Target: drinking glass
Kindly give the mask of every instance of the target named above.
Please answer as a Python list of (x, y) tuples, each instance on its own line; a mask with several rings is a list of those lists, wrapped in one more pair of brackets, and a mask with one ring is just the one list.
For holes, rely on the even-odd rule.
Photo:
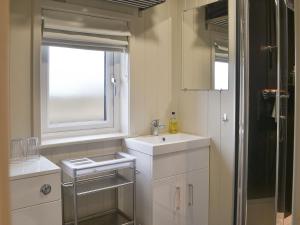
[(27, 138), (27, 144), (26, 155), (26, 159), (29, 160), (39, 159), (40, 155), (39, 146), (39, 142), (37, 137), (29, 137), (31, 138)]
[(25, 159), (25, 155), (26, 147), (27, 144), (25, 139), (19, 138), (21, 139), (13, 139), (11, 140), (10, 151), (10, 162), (13, 163), (17, 163), (21, 162)]

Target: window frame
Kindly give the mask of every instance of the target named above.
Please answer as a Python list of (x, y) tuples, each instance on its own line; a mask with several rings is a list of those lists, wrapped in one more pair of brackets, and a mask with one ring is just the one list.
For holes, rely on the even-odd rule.
[[(120, 128), (119, 120), (120, 96), (117, 94), (118, 82), (115, 88), (111, 78), (115, 78), (117, 81), (120, 79), (121, 63), (116, 63), (117, 61), (121, 62), (120, 58), (122, 53), (118, 53), (99, 48), (92, 47), (78, 46), (79, 45), (74, 46), (66, 44), (61, 44), (43, 43), (41, 47), (41, 59), (40, 68), (41, 72), (40, 81), (40, 89), (41, 131), (41, 135), (42, 139), (61, 138), (88, 135), (114, 133), (118, 132)], [(106, 121), (94, 121), (61, 123), (61, 125), (56, 125), (49, 126), (47, 114), (48, 116), (49, 88), (49, 47), (52, 46), (67, 47), (81, 49), (100, 50), (105, 51), (105, 87)]]

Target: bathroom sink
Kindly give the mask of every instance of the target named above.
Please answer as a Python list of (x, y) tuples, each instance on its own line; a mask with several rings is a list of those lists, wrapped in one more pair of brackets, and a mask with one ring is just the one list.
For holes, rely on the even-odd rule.
[(162, 134), (158, 136), (142, 136), (134, 138), (129, 138), (125, 139), (126, 148), (142, 152), (149, 155), (156, 155), (165, 154), (173, 152), (181, 151), (200, 148), (207, 147), (210, 145), (210, 138), (193, 135), (182, 133), (176, 134)]

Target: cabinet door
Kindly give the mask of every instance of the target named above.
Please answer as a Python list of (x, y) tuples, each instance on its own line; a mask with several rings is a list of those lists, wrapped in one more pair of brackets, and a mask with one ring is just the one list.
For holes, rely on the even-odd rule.
[(201, 169), (203, 170), (198, 170), (190, 172), (186, 174), (182, 175), (183, 183), (185, 183), (185, 206), (184, 221), (180, 224), (185, 225), (208, 225), (208, 221), (209, 199), (209, 174), (208, 169)]
[(153, 183), (153, 225), (173, 225), (180, 224), (178, 214), (182, 208), (184, 204), (183, 199), (183, 195), (182, 186), (178, 182), (176, 175), (171, 177), (157, 180)]
[(62, 225), (61, 201), (53, 201), (55, 202), (45, 203), (31, 207), (21, 208), (23, 209), (13, 210), (11, 213), (12, 225)]

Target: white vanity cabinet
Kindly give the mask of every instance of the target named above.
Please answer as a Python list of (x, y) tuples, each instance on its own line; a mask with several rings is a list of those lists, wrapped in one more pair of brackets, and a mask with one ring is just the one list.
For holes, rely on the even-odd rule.
[(208, 211), (208, 170), (198, 170), (183, 174), (153, 181), (153, 216), (154, 224), (163, 224), (170, 225), (174, 224), (183, 225), (208, 225)]
[(61, 196), (61, 191), (60, 168), (45, 158), (41, 156), (39, 160), (21, 162), (16, 164), (11, 164), (10, 169), (10, 188), (11, 210), (11, 215), (12, 225), (62, 225)]
[(190, 144), (182, 145), (182, 149), (174, 148), (166, 143), (161, 143), (165, 151), (168, 146), (176, 150), (173, 152), (167, 151), (167, 153), (158, 148), (150, 153), (140, 150), (142, 147), (139, 142), (137, 147), (130, 141), (135, 139), (127, 139), (126, 142), (128, 152), (136, 157), (137, 175), (137, 196), (136, 200), (137, 208), (137, 225), (208, 225), (209, 191), (209, 139), (207, 139), (199, 146), (190, 148)]

